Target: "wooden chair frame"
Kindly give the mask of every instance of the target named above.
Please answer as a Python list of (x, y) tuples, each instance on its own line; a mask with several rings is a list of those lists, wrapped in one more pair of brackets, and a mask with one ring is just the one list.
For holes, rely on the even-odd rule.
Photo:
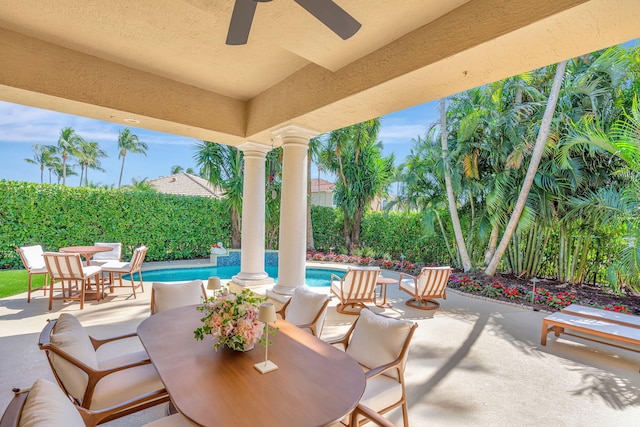
[[(128, 271), (124, 271), (120, 268), (110, 266), (109, 263), (102, 265), (102, 274), (108, 276), (108, 282), (103, 281), (103, 287), (108, 284), (111, 292), (113, 292), (116, 275), (119, 282), (119, 287), (128, 286), (132, 288), (134, 299), (137, 299), (136, 290), (139, 286), (141, 292), (144, 292), (143, 279), (141, 269), (143, 263), (148, 249), (146, 246), (142, 246), (135, 249), (130, 262), (130, 267)], [(122, 276), (129, 273), (131, 285), (123, 285)], [(136, 273), (139, 273), (139, 282), (136, 284), (132, 276)]]
[[(361, 309), (366, 307), (365, 303), (376, 303), (376, 283), (380, 272), (380, 268), (365, 268), (349, 267), (343, 277), (331, 273), (331, 292), (338, 297), (340, 302), (336, 307), (336, 311), (343, 314), (358, 315)], [(348, 290), (344, 292), (345, 283), (351, 276), (355, 276)], [(340, 292), (336, 292), (333, 286), (334, 280), (339, 281)], [(354, 310), (346, 310), (349, 306)]]
[[(402, 396), (399, 401), (389, 406), (378, 411), (365, 407), (363, 407), (379, 414), (384, 414), (401, 405), (402, 408), (404, 427), (408, 427), (408, 407), (406, 397), (406, 393), (404, 377), (405, 364), (409, 346), (414, 333), (418, 325), (413, 323), (400, 352), (396, 359), (386, 364), (372, 368), (364, 367), (368, 369), (365, 373), (365, 378), (368, 380), (391, 370), (396, 370), (398, 380), (401, 386), (402, 392)], [(327, 342), (332, 345), (342, 345), (345, 351), (348, 348), (351, 336), (359, 319), (358, 317), (346, 333), (344, 337)], [(357, 427), (367, 422), (367, 419), (360, 422), (357, 421), (357, 413), (351, 417), (350, 426)], [(379, 315), (387, 318), (388, 316)], [(360, 412), (364, 411), (361, 407)]]
[[(400, 289), (413, 297), (406, 301), (406, 305), (417, 309), (426, 310), (433, 310), (440, 307), (440, 303), (432, 299), (435, 298), (441, 298), (446, 299), (446, 287), (450, 274), (453, 269), (447, 266), (445, 267), (423, 267), (418, 276), (413, 276), (406, 273), (400, 273), (398, 284)], [(404, 277), (411, 279), (414, 283), (414, 288), (411, 292), (404, 287), (402, 281)], [(424, 285), (421, 290), (421, 284)]]
[[(50, 279), (49, 294), (49, 310), (52, 310), (53, 300), (78, 300), (80, 303), (80, 310), (84, 308), (86, 289), (91, 287), (91, 279), (95, 277), (96, 285), (97, 299), (99, 300), (101, 296), (101, 276), (99, 267), (94, 272), (92, 267), (87, 267), (88, 273), (83, 266), (81, 255), (76, 253), (65, 253), (45, 252), (44, 257)], [(62, 283), (62, 297), (54, 297), (54, 282), (57, 280)], [(74, 293), (71, 286), (76, 288), (79, 282), (81, 285), (78, 291)], [(68, 295), (65, 294), (65, 282), (67, 285)], [(74, 270), (78, 272), (78, 275), (73, 274)]]
[[(94, 390), (99, 381), (112, 373), (152, 363), (149, 358), (104, 370), (93, 369), (66, 352), (51, 343), (51, 335), (57, 320), (50, 320), (40, 334), (38, 346), (47, 354), (47, 359), (58, 384), (64, 392), (73, 402), (85, 419), (93, 417), (99, 418), (98, 423), (107, 422), (162, 403), (168, 402), (170, 398), (166, 389), (157, 390), (123, 402), (117, 405), (97, 411), (90, 410)], [(50, 353), (54, 353), (86, 373), (88, 378), (88, 382), (81, 402), (77, 401), (67, 390), (59, 377), (51, 360)], [(137, 336), (136, 332), (104, 339), (98, 339), (89, 336), (95, 351), (102, 345), (111, 342)], [(98, 415), (86, 415), (82, 412), (94, 413)]]
[[(319, 330), (323, 326), (318, 324), (323, 314), (327, 309), (330, 300), (327, 296), (327, 298), (320, 310), (317, 313), (312, 321), (306, 324), (296, 325), (299, 328), (304, 329), (308, 329), (311, 333), (313, 335), (317, 337), (319, 336)], [(286, 319), (286, 311), (291, 301), (290, 297), (281, 308), (276, 313), (280, 315), (284, 321)]]
[(49, 275), (48, 270), (43, 271), (35, 271), (35, 270), (29, 261), (22, 247), (21, 247), (16, 249), (16, 250), (19, 255), (24, 266), (27, 271), (28, 275), (28, 288), (27, 303), (30, 303), (30, 300), (32, 288), (32, 277), (35, 275), (44, 275), (44, 282), (42, 288), (44, 294), (46, 297), (47, 289), (47, 284)]

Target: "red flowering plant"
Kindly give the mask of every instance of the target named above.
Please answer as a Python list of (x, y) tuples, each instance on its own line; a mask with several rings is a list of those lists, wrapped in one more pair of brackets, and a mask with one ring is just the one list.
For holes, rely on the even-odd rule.
[(622, 304), (617, 304), (614, 302), (612, 302), (608, 305), (604, 307), (605, 310), (612, 311), (620, 313), (631, 314), (631, 310), (626, 306)]
[(483, 287), (481, 284), (468, 277), (464, 277), (459, 281), (458, 288), (464, 292), (478, 293), (482, 291)]
[(503, 284), (496, 280), (493, 280), (493, 281), (485, 285), (482, 289), (481, 294), (488, 297), (497, 297), (503, 294), (504, 286)]
[(551, 295), (547, 297), (546, 304), (551, 307), (557, 309), (561, 309), (570, 305), (577, 300), (575, 293), (569, 292), (559, 292), (555, 295)]
[(511, 286), (513, 287), (504, 288), (503, 291), (505, 296), (510, 299), (521, 299), (523, 295), (523, 289), (517, 286)]

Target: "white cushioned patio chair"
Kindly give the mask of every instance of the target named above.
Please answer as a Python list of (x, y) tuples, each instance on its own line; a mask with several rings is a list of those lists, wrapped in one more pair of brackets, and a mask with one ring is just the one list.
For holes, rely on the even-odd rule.
[[(108, 283), (111, 291), (113, 292), (114, 282), (117, 277), (120, 286), (131, 286), (134, 298), (137, 298), (136, 293), (136, 289), (139, 287), (143, 293), (144, 291), (143, 280), (141, 270), (148, 248), (145, 246), (140, 246), (134, 250), (132, 257), (130, 262), (110, 261), (101, 266), (101, 270), (103, 277), (108, 277), (104, 283)], [(128, 274), (131, 285), (124, 285), (123, 283), (122, 276)], [(134, 273), (138, 273), (139, 277), (137, 284), (134, 280)]]
[(293, 324), (302, 329), (307, 330), (316, 337), (320, 337), (324, 323), (330, 298), (326, 295), (315, 292), (307, 287), (297, 287), (291, 297), (282, 307), (277, 313), (285, 320)]
[[(29, 389), (14, 389), (14, 397), (10, 402), (0, 420), (0, 427), (35, 426), (58, 427), (93, 427), (101, 423), (109, 421), (114, 413), (115, 408), (109, 408), (98, 411), (94, 411), (75, 406), (57, 385), (45, 379), (37, 379)], [(164, 417), (144, 425), (144, 427), (192, 427), (196, 425), (178, 413), (170, 416)], [(378, 414), (368, 408), (358, 405), (353, 414), (362, 414), (372, 419), (374, 423), (382, 427), (393, 427), (393, 425)]]
[(112, 261), (121, 262), (122, 247), (122, 243), (95, 242), (94, 246), (109, 247), (113, 250), (104, 252), (99, 252), (94, 255), (91, 260), (92, 265), (98, 265), (100, 266)]
[[(380, 414), (384, 414), (399, 406), (402, 407), (404, 426), (408, 427), (408, 410), (405, 391), (404, 374), (409, 345), (417, 325), (412, 322), (376, 314), (368, 309), (363, 309), (359, 316), (343, 338), (329, 342), (334, 345), (342, 345), (346, 352), (358, 362), (365, 371), (366, 387), (360, 403)], [(357, 426), (362, 424), (364, 420), (359, 419), (351, 425)]]
[[(50, 277), (49, 302), (49, 310), (52, 309), (53, 300), (78, 300), (80, 303), (80, 310), (84, 308), (85, 295), (87, 289), (91, 289), (91, 280), (94, 279), (96, 284), (97, 300), (101, 298), (100, 286), (101, 284), (100, 266), (84, 266), (80, 254), (74, 253), (67, 253), (45, 252), (44, 257), (45, 263)], [(62, 285), (62, 296), (54, 296), (54, 285), (55, 281), (60, 281)]]
[[(380, 267), (349, 267), (342, 278), (335, 274), (331, 274), (331, 292), (338, 297), (339, 303), (336, 308), (339, 313), (348, 314), (358, 314), (362, 308), (366, 307), (365, 303), (375, 303), (376, 299), (376, 284), (380, 271)], [(346, 308), (351, 306), (352, 310)]]
[[(74, 316), (64, 312), (58, 319), (50, 321), (41, 332), (38, 347), (45, 352), (51, 368), (59, 386), (77, 407), (92, 411), (111, 411), (105, 422), (161, 403), (169, 402), (169, 396), (155, 368), (148, 357), (135, 333), (104, 339), (97, 339), (90, 336)], [(127, 343), (136, 350), (110, 358), (104, 357), (105, 352), (96, 351), (100, 346), (125, 339), (133, 340)]]
[[(76, 406), (71, 402), (58, 385), (44, 379), (37, 379), (29, 389), (14, 389), (14, 396), (7, 407), (0, 421), (0, 427), (15, 427), (19, 426), (30, 427), (34, 426), (59, 427), (92, 427), (110, 421), (120, 408), (111, 408), (95, 411)], [(181, 416), (177, 417), (166, 417), (145, 425), (151, 427), (174, 426), (172, 427), (195, 426), (185, 418)], [(164, 420), (172, 418), (172, 424), (164, 424)], [(131, 409), (137, 410), (132, 402)]]
[(32, 276), (37, 275), (44, 275), (44, 283), (42, 288), (46, 296), (47, 286), (48, 270), (47, 270), (44, 259), (44, 253), (41, 245), (34, 245), (32, 246), (24, 246), (16, 249), (28, 274), (28, 289), (27, 300), (28, 304), (30, 301), (32, 286)]
[(441, 298), (446, 299), (446, 287), (452, 268), (447, 265), (442, 267), (423, 267), (418, 276), (414, 276), (404, 273), (400, 273), (399, 280), (399, 289), (409, 294), (412, 298), (406, 301), (406, 305), (419, 309), (426, 310), (431, 310), (439, 308), (440, 304), (432, 298)]
[(151, 315), (174, 308), (183, 306), (203, 303), (207, 298), (206, 289), (202, 280), (192, 280), (194, 281), (172, 282), (153, 282), (152, 286), (150, 307), (151, 311)]

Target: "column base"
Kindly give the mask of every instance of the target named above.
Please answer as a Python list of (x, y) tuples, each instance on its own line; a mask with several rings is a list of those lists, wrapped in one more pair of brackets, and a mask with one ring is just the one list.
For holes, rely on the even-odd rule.
[(262, 274), (254, 274), (244, 275), (241, 273), (234, 277), (229, 281), (242, 287), (253, 287), (274, 284), (275, 280), (267, 275), (266, 273)]

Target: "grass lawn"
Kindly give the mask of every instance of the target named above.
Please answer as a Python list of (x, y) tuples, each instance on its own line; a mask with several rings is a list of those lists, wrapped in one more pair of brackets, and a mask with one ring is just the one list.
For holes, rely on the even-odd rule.
[[(26, 270), (0, 270), (0, 298), (2, 298), (26, 292), (28, 287), (28, 274)], [(40, 274), (38, 275), (34, 275), (32, 279), (32, 291), (43, 286), (45, 275)]]

